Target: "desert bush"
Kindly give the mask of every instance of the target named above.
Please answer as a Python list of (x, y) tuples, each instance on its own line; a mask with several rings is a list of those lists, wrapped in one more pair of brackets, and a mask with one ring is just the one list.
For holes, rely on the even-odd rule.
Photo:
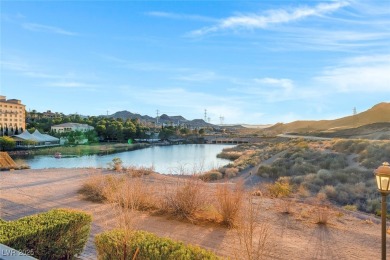
[(349, 204), (342, 207), (346, 210), (353, 211), (357, 211), (357, 207), (358, 206)]
[(119, 259), (128, 260), (138, 259), (142, 260), (153, 259), (192, 259), (196, 260), (209, 259), (219, 259), (216, 255), (211, 252), (192, 245), (185, 245), (182, 243), (166, 238), (161, 238), (153, 234), (143, 231), (136, 231), (131, 233), (129, 239), (123, 239), (128, 235), (122, 230), (113, 230), (98, 234), (95, 238), (95, 243), (98, 253), (98, 259), (113, 260)]
[(129, 166), (131, 167), (123, 168), (126, 173), (132, 177), (139, 177), (152, 174), (153, 172), (154, 174), (154, 167), (139, 167)]
[(244, 208), (241, 212), (235, 231), (237, 232), (235, 237), (237, 242), (238, 248), (235, 254), (235, 258), (239, 259), (256, 260), (273, 258), (273, 246), (271, 241), (271, 237), (272, 233), (269, 224), (263, 222), (259, 222), (258, 219), (261, 211), (260, 204), (255, 204), (252, 196), (248, 196)]
[(102, 202), (107, 200), (111, 198), (114, 194), (123, 181), (123, 178), (119, 178), (109, 175), (95, 175), (87, 178), (87, 179), (83, 184), (78, 193), (84, 194), (85, 199), (95, 202)]
[(4, 244), (15, 249), (26, 252), (31, 252), (34, 257), (41, 259), (74, 259), (75, 256), (81, 253), (88, 239), (92, 217), (85, 212), (67, 209), (56, 209), (46, 212), (21, 218), (14, 221), (0, 222), (0, 243)]
[(327, 185), (323, 187), (320, 192), (325, 194), (327, 198), (332, 199), (336, 198), (337, 196), (337, 192), (334, 186), (330, 185)]
[(277, 181), (273, 184), (271, 184), (267, 185), (267, 189), (271, 197), (280, 198), (287, 197), (291, 194), (292, 190), (292, 188), (289, 182), (287, 181), (283, 181), (279, 180), (281, 181)]
[(205, 203), (204, 185), (200, 179), (192, 177), (190, 178), (178, 179), (176, 183), (173, 187), (166, 188), (163, 202), (164, 202), (164, 207), (167, 211), (176, 216), (180, 218), (185, 218), (191, 221), (194, 219), (194, 215), (198, 210), (202, 208)]
[(329, 207), (327, 206), (317, 206), (317, 208), (315, 210), (317, 219), (316, 224), (324, 225), (328, 224), (328, 223), (330, 216), (331, 213)]
[(237, 176), (237, 174), (239, 171), (239, 169), (235, 168), (227, 168), (225, 171), (225, 175), (224, 173), (225, 178), (231, 178)]
[(242, 154), (242, 152), (234, 151), (227, 151), (226, 149), (222, 149), (224, 150), (220, 153), (216, 155), (218, 156), (216, 157), (226, 159), (233, 161), (239, 158)]
[(117, 157), (116, 157), (111, 160), (113, 161), (108, 164), (111, 169), (117, 171), (121, 171), (122, 169), (123, 163), (121, 159)]
[(152, 198), (150, 189), (142, 179), (136, 178), (128, 178), (120, 185), (114, 195), (111, 197), (110, 202), (117, 203), (124, 208), (135, 210), (145, 210), (155, 208), (155, 204)]
[(228, 227), (234, 227), (240, 210), (242, 206), (242, 202), (244, 193), (242, 189), (241, 185), (236, 185), (233, 187), (226, 183), (217, 186), (216, 193), (216, 203), (217, 201), (216, 207), (218, 212), (222, 217), (222, 223)]
[(220, 172), (216, 170), (212, 170), (200, 175), (199, 178), (204, 181), (212, 181), (219, 180), (223, 178), (223, 174)]

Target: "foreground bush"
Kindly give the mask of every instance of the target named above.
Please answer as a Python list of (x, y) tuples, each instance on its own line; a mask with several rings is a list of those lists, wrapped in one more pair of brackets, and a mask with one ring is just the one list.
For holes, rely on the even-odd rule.
[(64, 209), (55, 209), (44, 213), (28, 216), (14, 221), (0, 222), (0, 243), (4, 244), (8, 246), (23, 252), (32, 252), (34, 257), (41, 259), (74, 259), (75, 256), (81, 253), (87, 241), (90, 230), (90, 226), (92, 219), (90, 215), (80, 211)]
[(237, 186), (233, 187), (229, 187), (229, 184), (226, 183), (221, 185), (217, 186), (216, 193), (216, 199), (217, 205), (216, 203), (218, 213), (222, 216), (222, 223), (228, 227), (234, 227), (236, 223), (238, 216), (240, 210), (242, 206), (244, 191), (243, 193), (242, 187)]
[(113, 230), (99, 234), (95, 238), (95, 243), (98, 253), (98, 259), (111, 260), (121, 259), (125, 260), (140, 259), (187, 259), (191, 260), (204, 259), (219, 259), (216, 255), (211, 252), (195, 246), (185, 245), (180, 242), (176, 242), (167, 238), (161, 238), (153, 234), (144, 231), (128, 232), (124, 230)]

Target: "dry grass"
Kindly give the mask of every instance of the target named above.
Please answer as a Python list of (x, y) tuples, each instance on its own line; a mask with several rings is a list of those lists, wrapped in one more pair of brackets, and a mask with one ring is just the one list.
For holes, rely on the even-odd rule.
[(227, 183), (217, 186), (216, 191), (216, 208), (218, 212), (222, 217), (222, 224), (230, 228), (235, 226), (239, 213), (239, 212), (242, 207), (242, 205), (244, 194), (243, 188), (241, 184), (237, 185), (237, 184), (233, 186)]

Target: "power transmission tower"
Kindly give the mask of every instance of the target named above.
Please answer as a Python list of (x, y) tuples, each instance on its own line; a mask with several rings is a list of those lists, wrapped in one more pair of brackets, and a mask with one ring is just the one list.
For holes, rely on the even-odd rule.
[(220, 116), (220, 125), (223, 125), (224, 123), (224, 117), (222, 116)]
[(207, 109), (205, 109), (204, 112), (204, 121), (207, 122)]
[(356, 107), (354, 107), (353, 110), (353, 115), (356, 115), (357, 113)]
[(208, 119), (207, 122), (210, 123), (210, 117), (206, 118)]
[(156, 117), (156, 125), (160, 124), (159, 123), (159, 111), (157, 108), (156, 113), (157, 116)]

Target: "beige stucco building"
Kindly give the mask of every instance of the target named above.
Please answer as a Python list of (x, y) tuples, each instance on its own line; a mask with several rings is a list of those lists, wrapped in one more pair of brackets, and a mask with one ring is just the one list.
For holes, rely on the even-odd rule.
[(5, 96), (0, 96), (0, 136), (5, 135), (10, 136), (14, 134), (19, 134), (25, 130), (26, 124), (26, 120), (25, 105), (22, 104), (20, 100), (15, 99), (11, 99), (7, 100)]
[(62, 124), (51, 126), (51, 130), (57, 133), (64, 133), (73, 131), (77, 131), (84, 132), (89, 131), (94, 129), (95, 128), (86, 124), (72, 123), (64, 123)]

